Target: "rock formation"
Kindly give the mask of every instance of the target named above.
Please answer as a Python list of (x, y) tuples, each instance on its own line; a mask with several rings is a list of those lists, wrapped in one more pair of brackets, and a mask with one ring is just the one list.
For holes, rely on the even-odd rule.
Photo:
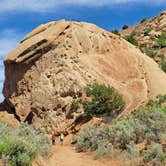
[(133, 32), (135, 33), (135, 37), (139, 44), (141, 49), (146, 52), (146, 49), (149, 49), (156, 52), (156, 53), (164, 55), (166, 58), (166, 44), (165, 47), (156, 47), (156, 39), (160, 36), (162, 32), (166, 32), (166, 10), (164, 11), (158, 15), (151, 19), (145, 19), (135, 25), (128, 28), (119, 32), (123, 36), (129, 35)]
[(154, 98), (157, 94), (166, 94), (166, 77), (165, 73), (161, 71), (156, 63), (145, 55), (141, 53), (141, 51), (120, 37), (102, 29), (93, 24), (82, 22), (76, 22), (61, 20), (60, 21), (47, 23), (38, 27), (26, 36), (15, 49), (10, 52), (4, 59), (5, 69), (5, 81), (3, 91), (7, 108), (14, 113), (19, 121), (27, 121), (30, 123), (39, 123), (46, 127), (47, 131), (49, 132), (66, 128), (72, 123), (75, 117), (67, 118), (70, 113), (70, 106), (73, 100), (74, 99), (84, 97), (83, 88), (85, 85), (94, 81), (115, 87), (123, 96), (126, 102), (126, 107), (122, 115), (126, 115), (135, 109), (145, 104), (149, 99)]

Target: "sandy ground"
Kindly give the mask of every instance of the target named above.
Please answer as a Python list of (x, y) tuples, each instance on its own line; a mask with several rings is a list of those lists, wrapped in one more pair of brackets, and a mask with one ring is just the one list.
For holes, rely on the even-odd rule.
[(122, 166), (118, 161), (106, 160), (94, 160), (93, 156), (92, 154), (84, 153), (77, 153), (74, 148), (75, 147), (69, 146), (62, 145), (64, 146), (58, 145), (54, 145), (52, 149), (52, 155), (48, 162), (48, 166)]

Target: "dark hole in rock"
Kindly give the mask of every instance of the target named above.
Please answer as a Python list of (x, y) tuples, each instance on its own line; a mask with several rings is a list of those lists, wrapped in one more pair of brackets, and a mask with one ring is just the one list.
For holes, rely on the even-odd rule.
[(30, 112), (28, 116), (26, 118), (24, 122), (27, 122), (28, 124), (32, 124), (32, 121), (34, 116), (33, 112)]

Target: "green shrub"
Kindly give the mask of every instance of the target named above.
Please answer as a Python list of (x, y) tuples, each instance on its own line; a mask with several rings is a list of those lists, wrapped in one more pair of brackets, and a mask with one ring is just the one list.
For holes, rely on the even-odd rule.
[(158, 165), (163, 165), (165, 161), (165, 157), (166, 157), (164, 152), (163, 151), (162, 146), (159, 144), (152, 144), (148, 149), (148, 150), (143, 153), (143, 160), (144, 158), (145, 162), (149, 162), (153, 165), (160, 166)]
[[(147, 105), (148, 106), (155, 107), (160, 107), (161, 109), (162, 104), (165, 103), (166, 103), (166, 95), (158, 95), (155, 100), (150, 100)], [(146, 107), (148, 108), (150, 107)]]
[(159, 63), (159, 64), (161, 68), (165, 73), (166, 71), (166, 60), (164, 60)]
[(5, 123), (1, 123), (0, 126), (0, 158), (6, 162), (11, 166), (30, 166), (38, 154), (44, 155), (48, 154), (49, 150), (49, 142), (43, 131), (40, 127), (34, 126), (30, 126), (26, 124), (21, 124), (19, 128), (15, 129), (9, 125)]
[(157, 56), (157, 52), (151, 51), (153, 50), (146, 49), (145, 53), (147, 53), (145, 54), (152, 58), (156, 57)]
[(139, 22), (142, 23), (143, 23), (147, 21), (147, 20), (148, 19), (144, 18)]
[(145, 52), (147, 48), (147, 44), (145, 43), (143, 43), (139, 45), (139, 50), (140, 48), (141, 52), (145, 53)]
[(122, 29), (124, 30), (128, 28), (128, 25), (123, 25)]
[(101, 140), (98, 144), (98, 149), (97, 147), (96, 152), (97, 156), (105, 156), (112, 153), (113, 151), (113, 147), (111, 143), (107, 140)]
[(161, 47), (166, 47), (166, 32), (164, 31), (163, 31), (160, 36), (156, 39), (156, 46), (160, 47), (163, 48)]
[(132, 158), (136, 158), (140, 157), (140, 153), (139, 150), (134, 143), (129, 143), (131, 144), (128, 144), (125, 151), (124, 150), (125, 159), (130, 160), (134, 159)]
[(150, 35), (150, 39), (154, 41), (156, 40), (156, 37), (152, 35)]
[(144, 36), (149, 36), (149, 32), (150, 33), (152, 29), (153, 28), (149, 27), (147, 28), (146, 28), (144, 32)]
[(131, 34), (124, 37), (124, 39), (125, 39), (132, 44), (136, 46), (138, 46), (138, 43), (134, 36), (135, 36), (135, 32), (132, 32)]
[(76, 140), (77, 144), (77, 149), (84, 151), (90, 149), (94, 151), (96, 151), (97, 156), (101, 156), (106, 155), (110, 153), (111, 153), (113, 147), (111, 143), (109, 142), (108, 137), (109, 139), (107, 131), (100, 127), (96, 126), (89, 126), (85, 128), (84, 128), (83, 132), (79, 135), (77, 135), (74, 139)]
[(126, 148), (126, 145), (130, 143), (131, 142), (135, 142), (136, 140), (136, 135), (134, 127), (135, 126), (135, 122), (131, 119), (127, 121), (125, 120), (115, 121), (117, 122), (113, 123), (112, 128), (111, 128), (109, 133), (110, 139), (113, 145), (119, 148)]
[(84, 111), (85, 113), (85, 117), (89, 117), (90, 118), (96, 115), (97, 116), (105, 114), (107, 114), (115, 116), (124, 108), (125, 104), (122, 97), (113, 87), (102, 85), (96, 84), (98, 83), (94, 83), (85, 87), (85, 91), (88, 97), (91, 97), (91, 101), (87, 101), (87, 100), (83, 102)]
[(73, 100), (72, 105), (71, 103), (71, 108), (72, 112), (76, 112), (80, 107), (80, 102), (77, 100)]
[(112, 30), (111, 32), (117, 35), (120, 35), (119, 31), (115, 29), (116, 30)]
[[(101, 135), (101, 129), (99, 127), (93, 126), (89, 126), (85, 128), (81, 134), (76, 136), (75, 139), (77, 141), (78, 149), (80, 149), (84, 151), (84, 150), (93, 149), (91, 150), (96, 150), (98, 146), (98, 143), (101, 138), (98, 135), (98, 134)], [(103, 139), (103, 136), (102, 137)]]
[(144, 125), (145, 131), (144, 135), (143, 135), (142, 139), (146, 139), (148, 143), (150, 140), (150, 142), (154, 141), (155, 142), (160, 142), (161, 136), (161, 134), (166, 133), (166, 121), (165, 123), (166, 116), (166, 112), (164, 110), (166, 109), (161, 108), (157, 105), (149, 106), (145, 108), (135, 112), (132, 116), (134, 116), (131, 118), (137, 119), (141, 122), (140, 123)]

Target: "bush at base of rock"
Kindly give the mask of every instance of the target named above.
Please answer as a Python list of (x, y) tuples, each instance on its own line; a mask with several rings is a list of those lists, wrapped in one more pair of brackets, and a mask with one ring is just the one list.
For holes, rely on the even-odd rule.
[[(166, 107), (162, 106), (163, 102), (165, 102), (165, 96), (159, 96), (157, 100), (149, 103), (146, 107), (136, 111), (127, 118), (125, 119), (117, 119), (113, 120), (112, 124), (103, 126), (104, 127), (98, 126), (89, 126), (85, 128), (83, 132), (75, 137), (77, 144), (78, 148), (86, 150), (90, 149), (95, 152), (99, 155), (107, 155), (111, 154), (113, 150), (119, 150), (125, 155), (127, 159), (131, 160), (134, 158), (141, 158), (146, 164), (150, 160), (153, 155), (156, 163), (161, 164), (165, 161), (166, 158), (163, 154), (162, 147), (157, 146), (153, 146), (154, 144), (158, 144), (166, 141)], [(147, 146), (147, 150), (142, 149), (142, 153), (137, 149), (137, 145), (143, 143), (144, 141)]]
[(40, 154), (41, 155), (48, 155), (50, 146), (49, 142), (46, 136), (40, 127), (34, 126), (30, 126), (27, 124), (21, 124), (20, 127), (15, 129), (8, 124), (6, 123), (1, 123), (0, 126), (0, 157), (4, 162), (5, 163), (10, 166), (28, 166), (32, 165), (32, 161)]
[(125, 105), (125, 104), (122, 97), (113, 87), (102, 85), (95, 83), (92, 84), (85, 87), (85, 91), (87, 95), (87, 96), (91, 98), (91, 102), (87, 100), (83, 102), (83, 105), (85, 113), (85, 117), (92, 118), (90, 117), (106, 114), (110, 114), (114, 116), (119, 114), (123, 109)]
[(162, 146), (159, 144), (155, 144), (157, 143), (153, 144), (148, 148), (148, 150), (143, 153), (143, 158), (145, 162), (148, 162), (153, 165), (160, 166), (164, 165), (165, 160), (166, 156), (166, 155), (163, 151)]

